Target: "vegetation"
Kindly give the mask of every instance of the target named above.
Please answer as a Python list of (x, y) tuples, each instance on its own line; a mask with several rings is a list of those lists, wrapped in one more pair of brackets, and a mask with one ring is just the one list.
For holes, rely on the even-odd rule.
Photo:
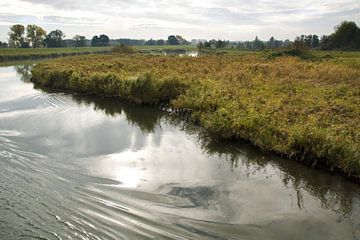
[(360, 177), (360, 135), (359, 131), (360, 121), (360, 69), (348, 63), (360, 56), (351, 55), (348, 61), (339, 61), (335, 58), (320, 58), (316, 61), (305, 61), (295, 57), (280, 57), (269, 60), (259, 55), (209, 55), (196, 58), (186, 57), (145, 56), (138, 55), (125, 56), (80, 56), (53, 60), (38, 64), (33, 70), (33, 82), (47, 87), (64, 88), (77, 92), (119, 97), (139, 103), (159, 104), (170, 101), (170, 107), (189, 115), (192, 119), (217, 136), (227, 139), (245, 139), (262, 148), (313, 165), (321, 164), (338, 169), (352, 176)]
[(46, 47), (51, 48), (65, 47), (64, 46), (63, 40), (65, 36), (63, 32), (60, 30), (55, 30), (53, 31), (52, 31), (47, 35), (45, 39), (45, 43)]
[(103, 34), (99, 36), (94, 36), (92, 39), (91, 44), (93, 47), (100, 46), (109, 46), (110, 44), (109, 45), (110, 40), (108, 36)]
[(0, 41), (0, 48), (7, 48), (8, 46), (9, 45), (5, 42)]
[(335, 33), (334, 33), (329, 36), (324, 36), (322, 39), (322, 49), (329, 50), (336, 49), (349, 50), (353, 50), (360, 49), (360, 28), (353, 22), (343, 21), (340, 25), (335, 28)]
[(65, 56), (76, 55), (80, 54), (101, 53), (110, 53), (111, 47), (80, 47), (78, 48), (29, 48), (25, 49), (19, 48), (0, 48), (0, 62), (8, 61), (21, 60), (35, 59), (44, 58), (51, 58)]
[(122, 44), (112, 47), (111, 52), (114, 54), (132, 54), (136, 52), (136, 51), (133, 47)]
[(36, 48), (44, 46), (44, 42), (46, 37), (46, 31), (42, 28), (36, 25), (28, 25), (26, 29), (27, 35), (27, 41), (30, 47)]
[(10, 28), (9, 37), (9, 46), (12, 47), (23, 47), (25, 42), (24, 36), (25, 32), (25, 28), (23, 25), (17, 24), (18, 25), (14, 25)]
[(86, 45), (86, 37), (84, 36), (77, 35), (73, 38), (74, 44), (74, 46), (77, 47), (85, 47)]

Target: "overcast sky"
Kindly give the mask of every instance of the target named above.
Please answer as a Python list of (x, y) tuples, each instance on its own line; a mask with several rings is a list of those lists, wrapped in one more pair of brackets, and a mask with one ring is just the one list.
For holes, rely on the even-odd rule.
[(345, 20), (355, 21), (360, 26), (360, 0), (210, 0), (202, 0), (194, 1), (184, 0), (178, 1), (158, 0), (12, 0), (0, 0), (0, 40), (6, 40), (10, 25), (17, 24), (38, 24), (47, 30), (60, 29), (66, 34), (67, 38), (71, 38), (76, 34), (80, 34), (90, 38), (94, 35), (103, 33), (107, 34), (112, 38), (165, 38), (171, 34), (179, 34), (188, 39), (212, 39), (247, 40), (254, 39), (256, 35), (265, 40), (273, 36), (278, 39), (294, 39), (296, 35), (315, 33), (321, 35), (331, 33), (335, 25)]

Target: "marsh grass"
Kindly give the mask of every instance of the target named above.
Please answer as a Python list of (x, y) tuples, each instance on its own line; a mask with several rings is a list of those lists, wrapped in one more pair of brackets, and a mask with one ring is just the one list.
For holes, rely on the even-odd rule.
[(78, 55), (82, 54), (103, 53), (110, 53), (110, 47), (79, 47), (77, 48), (0, 48), (0, 62), (20, 60), (25, 60), (45, 58), (52, 58), (66, 56)]
[(307, 61), (294, 57), (278, 57), (274, 59), (265, 59), (260, 55), (239, 56), (235, 55), (209, 55), (196, 58), (184, 57), (145, 56), (133, 55), (135, 56), (80, 56), (53, 60), (38, 64), (33, 70), (33, 81), (44, 86), (69, 89), (78, 92), (120, 97), (138, 103), (158, 104), (168, 100), (172, 108), (186, 112), (193, 120), (218, 137), (226, 139), (244, 139), (265, 150), (274, 152), (314, 166), (322, 164), (356, 177), (360, 177), (360, 70), (348, 61), (336, 62), (337, 57), (317, 61)]

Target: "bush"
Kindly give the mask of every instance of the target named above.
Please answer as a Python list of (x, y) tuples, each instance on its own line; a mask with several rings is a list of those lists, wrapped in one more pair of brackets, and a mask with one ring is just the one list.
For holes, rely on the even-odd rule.
[(111, 51), (114, 54), (132, 54), (136, 52), (134, 48), (133, 47), (122, 44), (118, 45), (117, 45), (112, 48)]

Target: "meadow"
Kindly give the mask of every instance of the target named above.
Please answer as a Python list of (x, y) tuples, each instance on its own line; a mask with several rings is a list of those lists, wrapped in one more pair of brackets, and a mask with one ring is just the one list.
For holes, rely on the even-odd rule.
[(317, 52), (311, 61), (289, 56), (268, 58), (263, 54), (211, 54), (197, 57), (155, 56), (134, 54), (130, 55), (93, 55), (59, 58), (37, 64), (32, 71), (33, 80), (37, 85), (54, 88), (67, 89), (74, 92), (122, 98), (136, 103), (165, 105), (170, 108), (185, 115), (217, 137), (229, 140), (244, 139), (265, 150), (314, 166), (325, 166), (332, 170), (337, 170), (355, 178), (360, 178), (360, 82), (359, 53), (345, 52)]
[(103, 53), (110, 52), (111, 47), (79, 47), (75, 48), (0, 48), (0, 62), (9, 61), (20, 60), (24, 60), (44, 58), (51, 58), (58, 57), (75, 55), (80, 54)]
[[(19, 60), (27, 60), (45, 58), (51, 58), (69, 56), (87, 54), (102, 54), (111, 52), (112, 46), (108, 46), (104, 47), (76, 47), (54, 48), (0, 48), (0, 62)], [(152, 54), (163, 53), (167, 51), (195, 51), (197, 46), (191, 45), (166, 45), (164, 46), (132, 46), (133, 49), (138, 52)]]

